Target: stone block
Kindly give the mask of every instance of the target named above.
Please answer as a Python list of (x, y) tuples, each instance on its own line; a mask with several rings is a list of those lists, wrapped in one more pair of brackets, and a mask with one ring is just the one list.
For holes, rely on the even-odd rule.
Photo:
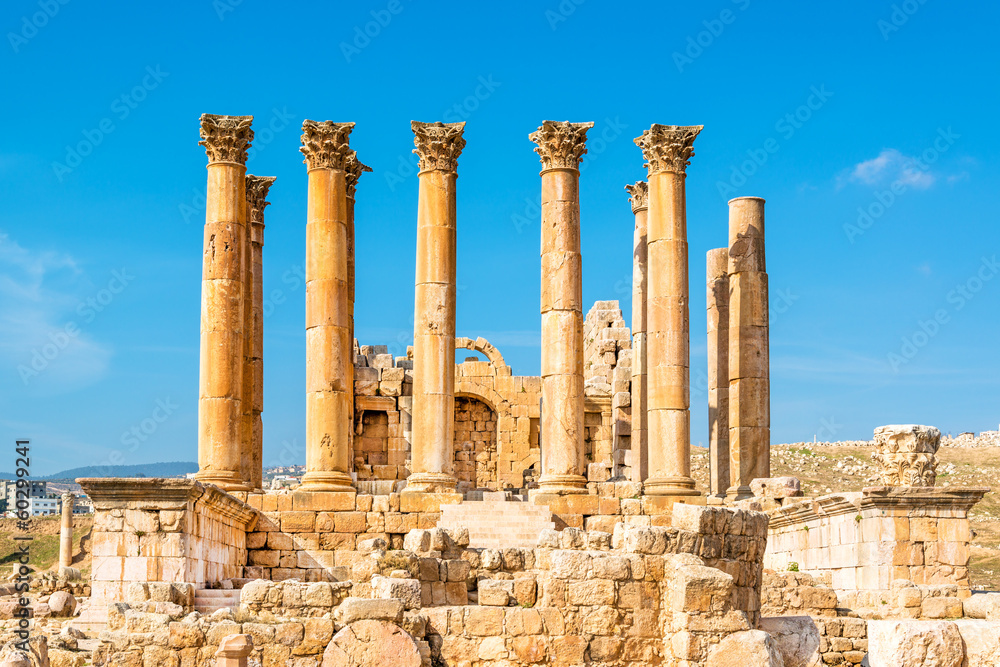
[(440, 506), (444, 504), (461, 504), (463, 496), (457, 493), (433, 493), (405, 492), (399, 495), (400, 511), (406, 513), (436, 514), (440, 512)]
[(480, 605), (487, 606), (506, 607), (512, 600), (514, 593), (514, 581), (510, 580), (502, 580), (480, 579), (478, 583), (478, 600)]
[(383, 620), (399, 624), (403, 621), (404, 603), (399, 599), (369, 599), (353, 597), (348, 597), (338, 606), (335, 612), (335, 617), (338, 622), (345, 625), (361, 620)]
[(878, 621), (868, 621), (867, 630), (870, 667), (961, 667), (965, 659), (965, 650), (962, 637), (955, 623), (946, 621), (928, 621), (906, 620)]
[(498, 636), (503, 632), (504, 610), (500, 608), (490, 607), (470, 607), (466, 614), (464, 624), (465, 631), (469, 636), (482, 637)]
[(281, 513), (280, 518), (281, 531), (288, 533), (314, 532), (316, 515), (314, 512), (306, 511), (290, 511)]
[(394, 598), (402, 600), (405, 609), (409, 610), (420, 609), (422, 605), (421, 594), (421, 586), (419, 580), (415, 579), (375, 576), (371, 578), (372, 593), (374, 597), (385, 599)]
[(810, 616), (786, 616), (782, 617), (760, 617), (759, 629), (769, 634), (777, 644), (780, 653), (784, 662), (784, 667), (819, 667), (822, 663), (820, 652), (820, 634), (816, 624)]
[(785, 667), (778, 643), (768, 633), (761, 630), (748, 630), (731, 634), (726, 637), (710, 650), (707, 663), (707, 667), (748, 667), (752, 665), (756, 667)]

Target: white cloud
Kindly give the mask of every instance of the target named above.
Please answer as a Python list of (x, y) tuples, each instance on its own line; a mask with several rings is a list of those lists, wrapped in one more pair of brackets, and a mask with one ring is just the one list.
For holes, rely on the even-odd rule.
[(877, 157), (862, 162), (854, 166), (850, 171), (848, 178), (851, 182), (873, 185), (895, 182), (916, 189), (926, 189), (932, 186), (936, 180), (936, 175), (914, 157), (908, 156), (895, 149), (883, 149)]
[(28, 390), (33, 394), (56, 394), (75, 390), (92, 384), (105, 375), (112, 353), (111, 348), (96, 341), (86, 333), (86, 321), (77, 312), (87, 285), (75, 260), (68, 254), (50, 251), (33, 251), (25, 248), (0, 231), (0, 365), (0, 372), (9, 380), (1, 384), (19, 392)]

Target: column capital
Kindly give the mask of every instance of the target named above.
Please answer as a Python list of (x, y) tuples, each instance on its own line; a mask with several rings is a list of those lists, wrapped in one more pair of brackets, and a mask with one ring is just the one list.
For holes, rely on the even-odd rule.
[(587, 151), (586, 145), (587, 131), (594, 126), (594, 122), (584, 123), (573, 123), (566, 121), (543, 121), (542, 125), (534, 132), (529, 135), (529, 139), (539, 146), (534, 151), (539, 154), (544, 170), (561, 168), (578, 170), (583, 156)]
[(411, 128), (415, 136), (414, 141), (416, 148), (412, 151), (419, 156), (419, 171), (439, 170), (457, 172), (457, 160), (466, 144), (463, 135), (465, 122), (451, 123), (434, 122), (430, 123), (411, 121)]
[(305, 120), (302, 125), (301, 146), (300, 150), (305, 156), (304, 162), (310, 170), (320, 168), (340, 170), (344, 170), (348, 158), (352, 152), (349, 145), (349, 137), (356, 123), (336, 123), (332, 121), (319, 121)]
[(357, 157), (356, 151), (352, 151), (346, 162), (346, 185), (347, 197), (353, 199), (355, 195), (358, 182), (362, 174), (366, 172), (373, 172), (372, 168), (362, 163)]
[(245, 165), (247, 158), (247, 151), (254, 137), (251, 127), (254, 116), (238, 116), (203, 114), (200, 117), (200, 132), (201, 140), (198, 144), (205, 147), (210, 163), (217, 162), (227, 162)]
[(271, 203), (266, 200), (269, 189), (276, 179), (276, 177), (264, 177), (252, 175), (246, 175), (246, 196), (248, 207), (248, 219), (252, 222), (262, 222), (265, 207)]
[(648, 209), (648, 183), (645, 181), (638, 181), (631, 185), (626, 185), (625, 188), (628, 192), (630, 196), (630, 201), (633, 214), (637, 213), (641, 210)]
[(650, 174), (661, 172), (671, 172), (684, 174), (691, 158), (694, 154), (693, 147), (694, 141), (704, 126), (678, 126), (653, 124), (649, 130), (644, 131), (642, 135), (634, 140), (635, 144), (641, 148)]

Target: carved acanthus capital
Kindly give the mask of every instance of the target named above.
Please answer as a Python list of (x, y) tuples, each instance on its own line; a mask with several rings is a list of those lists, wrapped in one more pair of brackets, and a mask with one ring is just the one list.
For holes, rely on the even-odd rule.
[(200, 118), (200, 132), (201, 140), (199, 144), (205, 148), (210, 162), (231, 162), (245, 165), (247, 158), (247, 151), (251, 144), (254, 134), (251, 128), (253, 116), (235, 116), (208, 114), (202, 114)]
[(634, 214), (643, 209), (648, 209), (648, 183), (644, 181), (639, 181), (634, 184), (624, 186), (630, 196), (631, 207)]
[(264, 209), (271, 203), (266, 200), (269, 189), (276, 179), (276, 177), (263, 177), (252, 175), (246, 175), (246, 195), (249, 221), (263, 223), (264, 213)]
[(302, 126), (301, 146), (300, 151), (304, 154), (306, 163), (309, 169), (325, 168), (329, 169), (344, 170), (349, 156), (353, 153), (349, 145), (349, 137), (356, 123), (336, 123), (332, 121), (325, 121), (319, 122), (305, 119)]
[(463, 135), (465, 122), (453, 123), (427, 123), (412, 121), (411, 128), (415, 136), (414, 141), (416, 148), (412, 151), (419, 156), (419, 171), (437, 170), (457, 172), (457, 160), (466, 144)]
[(878, 471), (881, 483), (888, 486), (934, 486), (936, 479), (936, 453), (940, 444), (940, 432), (937, 428), (917, 425), (891, 425), (877, 428), (874, 432), (875, 450), (871, 458), (879, 464)]
[(636, 145), (641, 148), (650, 174), (661, 172), (685, 173), (686, 168), (694, 155), (693, 142), (704, 126), (675, 126), (654, 124), (639, 137), (634, 140)]
[(362, 163), (357, 157), (356, 151), (352, 151), (351, 155), (348, 157), (345, 170), (346, 174), (346, 189), (348, 198), (354, 198), (358, 182), (362, 174), (366, 172), (373, 172), (372, 168)]
[(595, 123), (576, 123), (552, 121), (543, 121), (542, 127), (529, 135), (529, 139), (539, 146), (534, 151), (539, 154), (544, 170), (560, 168), (578, 169), (583, 156), (587, 151), (586, 144), (587, 132)]

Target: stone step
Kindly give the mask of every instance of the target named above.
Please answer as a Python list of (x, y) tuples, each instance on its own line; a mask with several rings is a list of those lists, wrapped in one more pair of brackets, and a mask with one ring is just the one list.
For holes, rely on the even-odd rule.
[(239, 600), (241, 592), (239, 589), (197, 589), (195, 593), (195, 601), (202, 599), (206, 600), (211, 599), (234, 599)]

